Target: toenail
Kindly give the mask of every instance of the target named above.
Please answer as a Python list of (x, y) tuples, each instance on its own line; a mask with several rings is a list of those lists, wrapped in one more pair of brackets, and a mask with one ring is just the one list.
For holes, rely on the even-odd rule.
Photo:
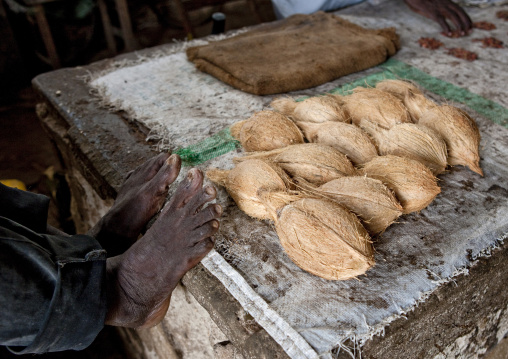
[(219, 215), (221, 215), (223, 211), (221, 206), (217, 204), (217, 205), (214, 206), (215, 212)]
[(175, 164), (177, 161), (177, 155), (173, 154), (166, 160), (168, 161), (165, 161), (169, 164)]
[(194, 173), (192, 168), (187, 174), (187, 178), (189, 181), (193, 181), (192, 180), (194, 176)]
[(213, 221), (212, 223), (212, 227), (215, 228), (219, 228), (219, 222), (217, 221)]
[(211, 195), (213, 195), (215, 193), (215, 189), (211, 186), (206, 186), (205, 190), (206, 194)]

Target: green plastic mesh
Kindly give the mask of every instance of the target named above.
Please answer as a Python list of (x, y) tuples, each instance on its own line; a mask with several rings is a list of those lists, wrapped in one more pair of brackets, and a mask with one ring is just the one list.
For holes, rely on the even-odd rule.
[[(386, 79), (405, 79), (413, 81), (423, 88), (444, 98), (447, 100), (464, 104), (481, 115), (500, 125), (508, 128), (508, 109), (495, 102), (473, 93), (465, 89), (431, 76), (409, 65), (394, 59), (390, 59), (381, 65), (380, 64), (381, 71), (364, 77), (334, 89), (330, 93), (334, 94), (347, 95), (351, 93), (354, 88), (359, 86), (366, 87), (373, 87), (379, 82)], [(228, 127), (218, 133), (196, 144), (175, 151), (182, 159), (183, 166), (194, 166), (234, 150), (241, 147), (240, 143), (232, 137)], [(306, 97), (298, 98), (299, 102)]]
[(182, 165), (186, 167), (197, 165), (241, 147), (240, 143), (231, 136), (229, 127), (222, 130), (216, 134), (208, 138), (195, 144), (173, 151), (180, 156), (182, 161)]

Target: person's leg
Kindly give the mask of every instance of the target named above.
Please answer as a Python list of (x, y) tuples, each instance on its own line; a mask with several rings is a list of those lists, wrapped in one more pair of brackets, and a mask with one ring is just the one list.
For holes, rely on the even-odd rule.
[(131, 327), (150, 327), (160, 322), (168, 309), (172, 291), (184, 274), (198, 263), (213, 248), (214, 242), (212, 237), (217, 231), (219, 227), (218, 219), (223, 211), (219, 204), (204, 205), (216, 198), (216, 190), (211, 186), (203, 186), (203, 174), (198, 169), (191, 169), (186, 179), (182, 181), (170, 201), (165, 205), (157, 219), (142, 238), (134, 244), (122, 255), (107, 259), (107, 277), (108, 309), (106, 324)]
[(134, 243), (151, 218), (160, 210), (166, 199), (169, 187), (177, 177), (181, 166), (180, 158), (176, 155), (170, 155), (165, 152), (149, 160), (130, 173), (123, 184), (111, 209), (88, 233), (97, 239), (110, 256), (121, 254)]

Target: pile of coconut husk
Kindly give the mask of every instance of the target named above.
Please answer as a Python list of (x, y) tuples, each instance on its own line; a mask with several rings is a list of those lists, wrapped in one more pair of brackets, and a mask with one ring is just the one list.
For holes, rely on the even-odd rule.
[(449, 166), (462, 165), (481, 175), (479, 152), (480, 133), (474, 120), (465, 112), (451, 105), (440, 105), (430, 100), (413, 83), (397, 80), (381, 81), (375, 88), (357, 87), (349, 96), (325, 95), (298, 101), (288, 97), (275, 99), (271, 104), (272, 110), (261, 111), (231, 126), (231, 133), (244, 147), (246, 155), (234, 159), (235, 167), (231, 170), (211, 169), (207, 171), (208, 179), (224, 187), (242, 211), (254, 218), (273, 221), (281, 243), (289, 257), (301, 268), (315, 275), (332, 280), (345, 280), (363, 274), (375, 264), (372, 238), (382, 233), (402, 215), (419, 211), (427, 207), (441, 191), (436, 176), (444, 173)]

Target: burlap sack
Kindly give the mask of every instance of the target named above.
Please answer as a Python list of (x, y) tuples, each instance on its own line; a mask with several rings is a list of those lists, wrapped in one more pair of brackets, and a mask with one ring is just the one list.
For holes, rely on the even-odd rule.
[(399, 49), (399, 39), (393, 27), (377, 30), (368, 30), (329, 13), (319, 12), (311, 15), (295, 15), (281, 21), (264, 24), (252, 30), (236, 36), (202, 46), (191, 47), (187, 49), (188, 59), (194, 63), (198, 69), (212, 75), (226, 83), (243, 91), (254, 94), (261, 95), (280, 93), (309, 88), (331, 81), (339, 77), (371, 67), (383, 62)]

